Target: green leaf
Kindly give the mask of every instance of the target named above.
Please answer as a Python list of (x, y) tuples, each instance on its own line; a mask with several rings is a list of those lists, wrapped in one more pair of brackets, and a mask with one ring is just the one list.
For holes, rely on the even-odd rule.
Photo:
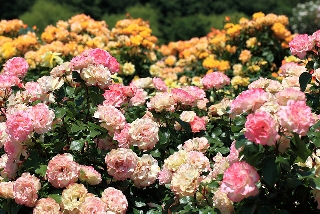
[(70, 150), (73, 150), (78, 151), (82, 150), (82, 149), (84, 145), (84, 141), (82, 140), (75, 140), (71, 142), (70, 146)]
[(78, 81), (81, 80), (82, 80), (82, 79), (79, 72), (75, 71), (72, 71), (72, 78)]
[(268, 158), (268, 157), (263, 161), (262, 172), (262, 176), (264, 181), (271, 187), (273, 187), (278, 179), (278, 173), (276, 159), (275, 157)]
[(244, 146), (252, 144), (251, 142), (246, 139), (244, 135), (240, 135), (236, 140), (235, 148), (236, 147), (238, 149)]
[(61, 203), (61, 195), (57, 194), (50, 194), (47, 196), (53, 199), (59, 204)]
[(136, 201), (134, 202), (136, 207), (141, 207), (146, 206), (146, 203), (142, 201)]
[(320, 177), (313, 177), (311, 178), (310, 179), (310, 183), (312, 188), (319, 190), (320, 190)]
[(151, 151), (151, 155), (154, 157), (158, 158), (161, 157), (161, 154), (158, 149)]
[(211, 133), (211, 137), (214, 138), (218, 137), (222, 132), (221, 128), (217, 127), (213, 129)]
[(291, 188), (295, 188), (299, 186), (301, 184), (301, 180), (299, 180), (299, 179), (295, 177), (290, 177), (292, 178), (288, 178), (286, 181), (288, 187)]
[(61, 108), (57, 107), (55, 110), (55, 117), (57, 118), (61, 118), (66, 114), (67, 110), (66, 108)]
[(238, 132), (244, 127), (232, 125), (231, 127), (231, 131), (234, 133)]
[(170, 133), (168, 129), (166, 128), (160, 128), (160, 131), (158, 132), (159, 138), (159, 143), (162, 144), (166, 144), (168, 141), (170, 137)]
[(219, 183), (216, 181), (211, 181), (210, 183), (206, 184), (208, 187), (213, 188), (218, 188), (219, 187)]
[(92, 136), (92, 138), (96, 137), (96, 136), (101, 134), (102, 133), (94, 129), (91, 129), (89, 134), (91, 138)]
[(181, 120), (182, 119), (178, 119), (177, 121), (182, 127), (186, 132), (192, 132), (192, 130), (190, 124)]
[(235, 121), (233, 121), (236, 126), (243, 126), (245, 124), (246, 120), (247, 119), (243, 116), (236, 116), (234, 120)]
[(87, 128), (84, 123), (83, 123), (79, 121), (77, 121), (77, 123), (72, 124), (71, 128), (71, 132), (76, 133), (82, 130), (86, 130)]
[(271, 208), (268, 206), (263, 206), (258, 209), (258, 214), (268, 214), (273, 213)]
[(39, 168), (36, 169), (35, 172), (36, 173), (44, 177), (46, 175), (47, 165), (40, 165)]
[(179, 201), (181, 204), (186, 204), (192, 201), (192, 197), (188, 196), (187, 196), (180, 198)]
[(300, 87), (301, 91), (305, 91), (306, 88), (308, 83), (309, 83), (312, 77), (312, 75), (307, 72), (303, 72), (300, 76), (299, 79)]
[(306, 160), (311, 154), (312, 153), (311, 150), (307, 149), (307, 147), (304, 141), (302, 141), (297, 133), (294, 133), (294, 145), (296, 148), (294, 149), (293, 147), (293, 149), (298, 156), (303, 162), (306, 161)]
[(66, 94), (70, 97), (74, 97), (74, 94), (75, 88), (71, 87), (72, 86), (67, 86), (66, 89)]
[(98, 94), (94, 92), (90, 92), (89, 97), (90, 95), (91, 100), (92, 100), (94, 105), (100, 104), (105, 100), (102, 94)]
[(240, 214), (254, 214), (256, 208), (256, 204), (255, 203), (251, 203), (249, 204), (245, 204), (235, 213)]

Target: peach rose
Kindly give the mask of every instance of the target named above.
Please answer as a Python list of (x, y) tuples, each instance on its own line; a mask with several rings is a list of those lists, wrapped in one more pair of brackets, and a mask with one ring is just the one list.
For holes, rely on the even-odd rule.
[(117, 180), (124, 180), (131, 177), (134, 172), (136, 165), (137, 165), (138, 157), (131, 149), (119, 148), (117, 149), (113, 149), (106, 155), (105, 160), (107, 167), (108, 174), (112, 176)]

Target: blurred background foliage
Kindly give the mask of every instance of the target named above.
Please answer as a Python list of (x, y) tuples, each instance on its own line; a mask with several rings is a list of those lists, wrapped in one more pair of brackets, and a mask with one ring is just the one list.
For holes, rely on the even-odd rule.
[[(22, 1), (18, 0), (4, 1), (6, 0), (0, 0), (0, 18), (8, 20), (18, 18), (30, 26), (37, 26), (39, 32), (42, 32), (47, 25), (54, 24), (59, 20), (67, 20), (74, 15), (82, 13), (90, 16), (96, 20), (103, 20), (107, 22), (109, 29), (113, 28), (117, 21), (125, 18), (129, 13), (132, 18), (141, 18), (149, 21), (153, 34), (158, 37), (160, 43), (167, 43), (171, 41), (186, 40), (191, 38), (204, 36), (209, 32), (211, 28), (222, 29), (224, 24), (225, 17), (229, 16), (233, 22), (237, 22), (241, 17), (250, 17), (254, 12), (274, 13), (278, 15), (287, 15), (293, 23), (295, 33), (300, 29), (298, 22), (302, 20), (296, 18), (302, 16), (296, 12), (297, 5), (301, 5), (311, 0), (284, 0), (280, 1), (276, 0), (243, 0), (239, 1), (229, 0), (151, 0), (123, 0), (119, 1), (109, 0), (26, 0)], [(306, 33), (308, 30), (302, 27), (300, 33)]]

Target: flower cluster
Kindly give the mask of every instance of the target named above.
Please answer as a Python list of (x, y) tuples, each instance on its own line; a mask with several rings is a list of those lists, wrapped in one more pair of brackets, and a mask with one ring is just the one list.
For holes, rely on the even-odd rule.
[[(22, 212), (43, 213), (50, 210), (57, 213), (89, 213), (186, 212), (190, 213), (211, 212), (232, 213), (250, 205), (254, 212), (284, 209), (294, 212), (290, 207), (299, 210), (316, 210), (312, 197), (319, 201), (318, 185), (320, 154), (318, 150), (319, 126), (319, 97), (320, 71), (318, 67), (319, 33), (293, 37), (287, 29), (288, 23), (287, 17), (271, 14), (255, 13), (251, 20), (241, 19), (238, 24), (226, 23), (224, 30), (212, 30), (207, 36), (186, 41), (172, 42), (157, 48), (148, 23), (140, 19), (128, 18), (120, 21), (109, 32), (105, 22), (97, 22), (85, 15), (76, 15), (66, 22), (60, 21), (54, 26), (48, 26), (41, 37), (45, 44), (26, 53), (24, 57), (16, 56), (4, 61), (0, 77), (0, 208), (9, 211), (16, 209)], [(300, 60), (293, 56), (283, 57), (288, 51), (288, 42), (293, 54), (307, 59)], [(42, 70), (40, 64), (50, 70)], [(6, 201), (13, 201), (5, 206)]]

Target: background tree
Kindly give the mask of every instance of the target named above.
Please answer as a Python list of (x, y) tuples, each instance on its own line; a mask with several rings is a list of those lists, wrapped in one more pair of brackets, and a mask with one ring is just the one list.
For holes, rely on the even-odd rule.
[(140, 17), (149, 21), (154, 34), (159, 38), (160, 43), (166, 43), (170, 41), (185, 40), (194, 37), (200, 37), (206, 35), (212, 27), (220, 30), (223, 26), (223, 21), (225, 16), (230, 16), (232, 21), (236, 22), (239, 18), (244, 16), (251, 17), (253, 13), (258, 12), (281, 14), (288, 16), (290, 18), (298, 15), (293, 13), (293, 9), (299, 3), (304, 3), (311, 0), (284, 0), (280, 1), (274, 0), (263, 0), (259, 1), (253, 0), (243, 0), (239, 1), (227, 0), (204, 0), (200, 1), (196, 0), (125, 0), (118, 1), (106, 0), (30, 0), (20, 1), (16, 0), (8, 1), (0, 0), (0, 15), (1, 19), (8, 19), (20, 18), (30, 26), (36, 25), (40, 32), (46, 26), (50, 24), (54, 24), (59, 20), (66, 20), (75, 14), (83, 13), (90, 16), (96, 20), (105, 20), (111, 29), (117, 21), (126, 17), (127, 12), (134, 18)]

